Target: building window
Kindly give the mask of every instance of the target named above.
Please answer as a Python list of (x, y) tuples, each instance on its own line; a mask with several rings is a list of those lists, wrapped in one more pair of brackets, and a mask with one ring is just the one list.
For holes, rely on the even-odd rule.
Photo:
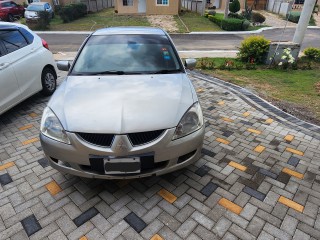
[(169, 5), (169, 0), (155, 0), (157, 1), (157, 5)]
[(123, 0), (123, 6), (133, 6), (133, 0)]

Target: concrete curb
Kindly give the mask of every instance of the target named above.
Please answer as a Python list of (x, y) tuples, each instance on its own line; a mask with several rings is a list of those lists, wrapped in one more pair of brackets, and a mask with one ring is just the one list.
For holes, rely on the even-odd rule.
[[(225, 31), (213, 32), (200, 32), (180, 33), (170, 33), (170, 35), (177, 34), (193, 35), (200, 34), (222, 35), (228, 35), (241, 34), (246, 35), (260, 33), (264, 31), (271, 30), (279, 29), (283, 29), (283, 27), (266, 27), (253, 31), (239, 31), (229, 32)], [(35, 33), (40, 34), (70, 34), (77, 35), (90, 34), (94, 31), (35, 31)], [(308, 29), (320, 29), (320, 27), (316, 26), (309, 26)], [(289, 28), (296, 28), (294, 27), (286, 27)]]
[[(219, 31), (221, 32), (191, 32), (188, 34), (205, 34), (220, 35), (227, 34), (225, 35), (241, 34), (246, 35), (251, 34), (262, 33), (264, 31), (271, 30), (282, 29), (285, 27), (265, 27), (260, 29), (252, 31), (241, 31), (225, 32)], [(309, 26), (308, 29), (320, 29), (320, 27), (316, 26)], [(296, 28), (294, 27), (286, 27), (289, 28)]]

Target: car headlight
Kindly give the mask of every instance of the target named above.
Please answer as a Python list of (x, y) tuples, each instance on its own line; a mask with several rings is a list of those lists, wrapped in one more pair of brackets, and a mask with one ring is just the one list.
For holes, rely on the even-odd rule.
[(201, 107), (199, 103), (200, 102), (197, 102), (193, 104), (183, 116), (180, 121), (176, 128), (175, 135), (174, 133), (173, 140), (174, 140), (185, 136), (194, 132), (198, 130), (202, 127), (203, 123), (203, 117)]
[(44, 110), (42, 118), (40, 127), (41, 133), (50, 138), (63, 143), (70, 144), (70, 141), (68, 137), (59, 120), (53, 112), (48, 106)]

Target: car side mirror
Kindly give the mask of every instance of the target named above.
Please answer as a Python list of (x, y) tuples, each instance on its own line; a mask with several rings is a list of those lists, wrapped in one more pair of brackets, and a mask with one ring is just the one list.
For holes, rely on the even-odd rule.
[(70, 67), (70, 65), (69, 61), (58, 61), (57, 64), (58, 69), (62, 71), (69, 71)]
[(196, 64), (196, 61), (198, 60), (191, 58), (193, 59), (186, 59), (185, 62), (185, 66), (187, 69), (191, 69), (195, 68)]

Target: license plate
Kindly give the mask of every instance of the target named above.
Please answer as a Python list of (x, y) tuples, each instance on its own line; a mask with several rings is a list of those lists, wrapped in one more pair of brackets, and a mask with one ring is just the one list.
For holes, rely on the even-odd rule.
[(133, 158), (104, 158), (104, 165), (105, 173), (108, 174), (123, 174), (140, 173), (141, 171), (141, 166), (140, 159), (139, 157), (135, 157)]

